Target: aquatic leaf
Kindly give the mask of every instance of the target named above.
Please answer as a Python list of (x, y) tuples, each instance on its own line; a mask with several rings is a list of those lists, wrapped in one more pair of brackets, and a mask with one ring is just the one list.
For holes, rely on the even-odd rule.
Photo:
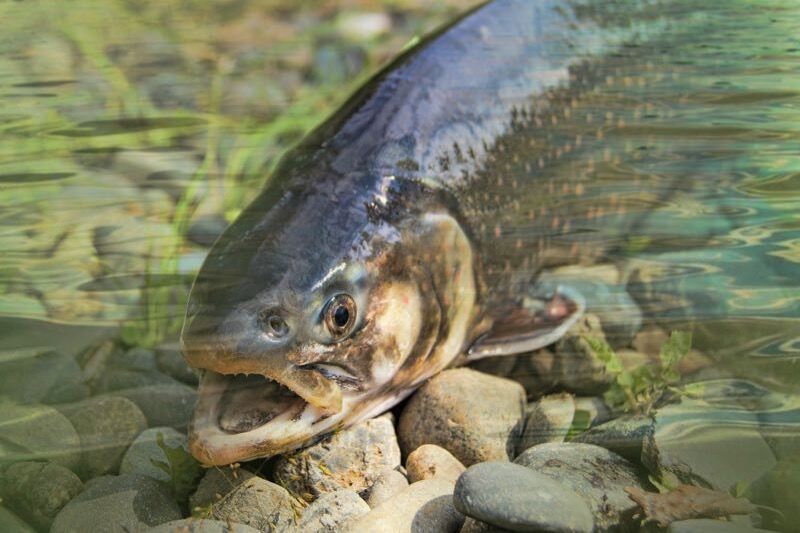
[(691, 332), (672, 331), (670, 337), (662, 346), (660, 352), (660, 358), (663, 368), (674, 370), (678, 363), (688, 354), (691, 347), (692, 339)]
[(679, 486), (674, 490), (664, 493), (650, 493), (636, 487), (629, 487), (625, 488), (629, 498), (635, 502), (644, 514), (642, 522), (656, 522), (662, 527), (666, 527), (673, 521), (701, 518), (720, 518), (738, 514), (748, 514), (753, 512), (757, 509), (750, 501), (744, 498), (736, 498), (726, 493), (700, 487), (685, 484)]
[(196, 460), (180, 445), (172, 447), (165, 443), (163, 434), (158, 433), (156, 439), (157, 444), (164, 454), (167, 460), (165, 461), (151, 459), (151, 464), (163, 471), (169, 476), (170, 480), (169, 484), (175, 498), (179, 501), (183, 501), (195, 487), (198, 480), (202, 472)]

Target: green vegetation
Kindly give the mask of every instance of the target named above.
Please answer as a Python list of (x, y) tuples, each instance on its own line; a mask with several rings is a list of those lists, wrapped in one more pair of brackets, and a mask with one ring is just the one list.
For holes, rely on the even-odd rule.
[(678, 383), (680, 375), (677, 369), (680, 361), (688, 354), (691, 347), (691, 333), (687, 332), (673, 331), (667, 341), (662, 345), (659, 356), (660, 363), (656, 365), (642, 365), (632, 369), (626, 369), (622, 360), (604, 340), (586, 337), (586, 340), (599, 359), (605, 364), (606, 371), (614, 377), (614, 381), (605, 395), (606, 402), (613, 408), (639, 414), (649, 414), (666, 392)]
[(168, 484), (177, 501), (184, 502), (195, 488), (202, 471), (197, 461), (180, 445), (173, 447), (166, 444), (162, 434), (158, 433), (156, 442), (168, 461), (151, 460), (152, 464), (167, 474), (170, 480)]

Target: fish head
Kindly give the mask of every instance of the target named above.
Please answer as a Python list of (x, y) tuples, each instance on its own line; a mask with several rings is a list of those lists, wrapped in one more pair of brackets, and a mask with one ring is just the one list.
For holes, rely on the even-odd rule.
[(224, 234), (210, 252), (192, 288), (181, 338), (183, 353), (190, 365), (202, 371), (198, 401), (190, 429), (190, 450), (205, 464), (223, 464), (278, 454), (306, 445), (325, 433), (375, 415), (399, 402), (427, 378), (447, 365), (446, 356), (433, 357), (434, 348), (441, 340), (443, 314), (441, 297), (434, 289), (432, 275), (420, 255), (420, 224), (403, 217), (393, 220), (374, 216), (362, 198), (335, 197), (318, 187), (317, 191), (299, 190), (286, 192), (278, 198), (259, 198)]

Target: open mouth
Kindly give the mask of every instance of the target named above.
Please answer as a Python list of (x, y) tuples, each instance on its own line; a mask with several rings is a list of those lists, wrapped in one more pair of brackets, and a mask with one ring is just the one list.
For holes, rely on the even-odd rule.
[(247, 432), (262, 426), (282, 415), (286, 415), (290, 418), (295, 418), (301, 415), (308, 403), (284, 385), (260, 375), (250, 375), (221, 376), (227, 381), (227, 386), (219, 398), (217, 423), (223, 431), (233, 434)]

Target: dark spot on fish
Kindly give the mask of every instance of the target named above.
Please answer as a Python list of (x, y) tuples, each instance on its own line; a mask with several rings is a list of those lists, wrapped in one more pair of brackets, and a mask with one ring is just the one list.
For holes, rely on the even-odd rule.
[(77, 83), (77, 80), (50, 80), (52, 81), (47, 81), (29, 82), (13, 84), (12, 87), (25, 88), (55, 87), (60, 86)]

